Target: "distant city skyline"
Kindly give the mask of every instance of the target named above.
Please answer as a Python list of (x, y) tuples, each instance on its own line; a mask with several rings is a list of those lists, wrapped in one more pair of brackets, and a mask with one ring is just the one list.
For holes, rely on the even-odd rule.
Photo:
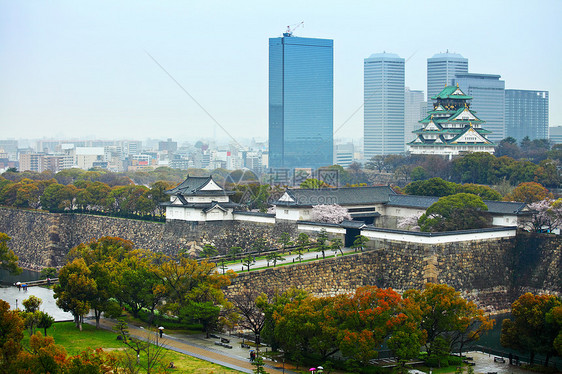
[[(80, 137), (119, 139), (173, 138), (179, 140), (203, 138), (266, 138), (268, 134), (268, 38), (282, 35), (286, 26), (306, 22), (295, 30), (295, 36), (334, 39), (334, 137), (361, 138), (363, 126), (363, 58), (378, 51), (395, 53), (405, 58), (405, 84), (413, 90), (426, 90), (426, 59), (440, 52), (458, 53), (470, 60), (470, 72), (501, 75), (507, 89), (550, 91), (550, 126), (562, 125), (562, 73), (558, 66), (562, 58), (561, 29), (558, 19), (562, 6), (561, 1), (475, 1), (457, 12), (442, 6), (442, 1), (356, 2), (350, 4), (326, 1), (295, 2), (179, 2), (153, 3), (90, 1), (15, 2), (0, 0), (0, 126), (3, 138)], [(181, 87), (198, 102), (193, 101)]]

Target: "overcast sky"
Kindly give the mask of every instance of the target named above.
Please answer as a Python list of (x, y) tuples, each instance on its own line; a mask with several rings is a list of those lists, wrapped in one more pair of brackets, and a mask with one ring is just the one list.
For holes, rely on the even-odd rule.
[(562, 1), (493, 1), (389, 1), (262, 1), (43, 1), (0, 0), (0, 138), (80, 137), (145, 139), (149, 137), (187, 139), (228, 135), (150, 58), (149, 53), (231, 136), (266, 138), (268, 129), (268, 38), (281, 36), (287, 26), (304, 21), (304, 26), (295, 30), (296, 36), (334, 39), (334, 123), (335, 137), (361, 138), (363, 131), (363, 59), (373, 53), (392, 52), (406, 58), (406, 86), (426, 91), (426, 65), (428, 57), (447, 50), (458, 53), (469, 59), (469, 72), (501, 74), (507, 88), (550, 90), (550, 126), (562, 125)]

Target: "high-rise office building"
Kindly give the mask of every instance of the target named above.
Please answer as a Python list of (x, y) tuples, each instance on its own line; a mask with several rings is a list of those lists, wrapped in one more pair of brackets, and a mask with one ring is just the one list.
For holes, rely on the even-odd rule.
[(453, 82), (466, 94), (473, 97), (471, 104), (471, 109), (477, 113), (478, 117), (486, 122), (486, 129), (492, 132), (486, 137), (492, 141), (498, 143), (506, 137), (505, 126), (505, 81), (500, 80), (501, 75), (486, 74), (458, 73)]
[(432, 57), (427, 59), (427, 91), (428, 111), (433, 110), (431, 97), (435, 96), (441, 92), (445, 86), (451, 86), (456, 75), (462, 73), (468, 73), (468, 59), (464, 58), (461, 54), (451, 53), (447, 52), (436, 54)]
[(512, 137), (520, 141), (527, 136), (531, 139), (545, 139), (549, 137), (549, 91), (523, 90), (505, 89), (505, 109), (506, 137)]
[(405, 60), (397, 55), (389, 53), (380, 53), (372, 55), (364, 60), (364, 156), (367, 161), (375, 155), (382, 155), (405, 152), (404, 127), (404, 100)]
[(405, 87), (405, 103), (404, 107), (405, 135), (405, 142), (407, 143), (415, 139), (416, 135), (412, 133), (419, 128), (419, 121), (426, 117), (427, 109), (427, 103), (424, 99), (424, 92), (421, 90), (412, 90), (408, 87)]
[(315, 168), (331, 165), (333, 161), (333, 40), (295, 37), (290, 33), (284, 33), (282, 37), (269, 39), (269, 166), (273, 168)]
[(553, 143), (558, 144), (562, 144), (562, 126), (556, 126), (552, 127), (553, 126), (549, 127), (549, 138)]
[(0, 140), (0, 150), (3, 150), (8, 155), (8, 159), (11, 161), (17, 161), (18, 159), (18, 141), (16, 140)]

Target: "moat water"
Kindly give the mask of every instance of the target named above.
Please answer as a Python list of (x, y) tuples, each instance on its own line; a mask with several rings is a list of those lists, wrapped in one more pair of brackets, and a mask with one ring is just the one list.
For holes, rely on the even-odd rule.
[(15, 282), (24, 282), (41, 279), (38, 272), (24, 269), (21, 274), (14, 276), (3, 270), (0, 270), (0, 282), (2, 285), (0, 288), (0, 298), (10, 304), (11, 309), (24, 309), (22, 301), (33, 295), (40, 298), (42, 302), (40, 309), (54, 317), (56, 321), (61, 321), (72, 320), (72, 315), (60, 309), (56, 304), (56, 300), (54, 299), (52, 290), (44, 287), (28, 287), (27, 291), (18, 288), (13, 286)]

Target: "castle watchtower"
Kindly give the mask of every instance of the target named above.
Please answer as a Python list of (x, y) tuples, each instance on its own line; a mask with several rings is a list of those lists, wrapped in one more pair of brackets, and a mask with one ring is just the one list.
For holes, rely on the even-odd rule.
[(230, 196), (234, 192), (225, 190), (215, 182), (211, 176), (205, 177), (192, 177), (188, 175), (186, 179), (180, 184), (174, 188), (165, 192), (170, 196), (170, 201), (162, 204), (166, 209), (166, 216), (167, 220), (179, 220), (196, 222), (233, 220), (233, 210), (239, 205), (230, 201)]

